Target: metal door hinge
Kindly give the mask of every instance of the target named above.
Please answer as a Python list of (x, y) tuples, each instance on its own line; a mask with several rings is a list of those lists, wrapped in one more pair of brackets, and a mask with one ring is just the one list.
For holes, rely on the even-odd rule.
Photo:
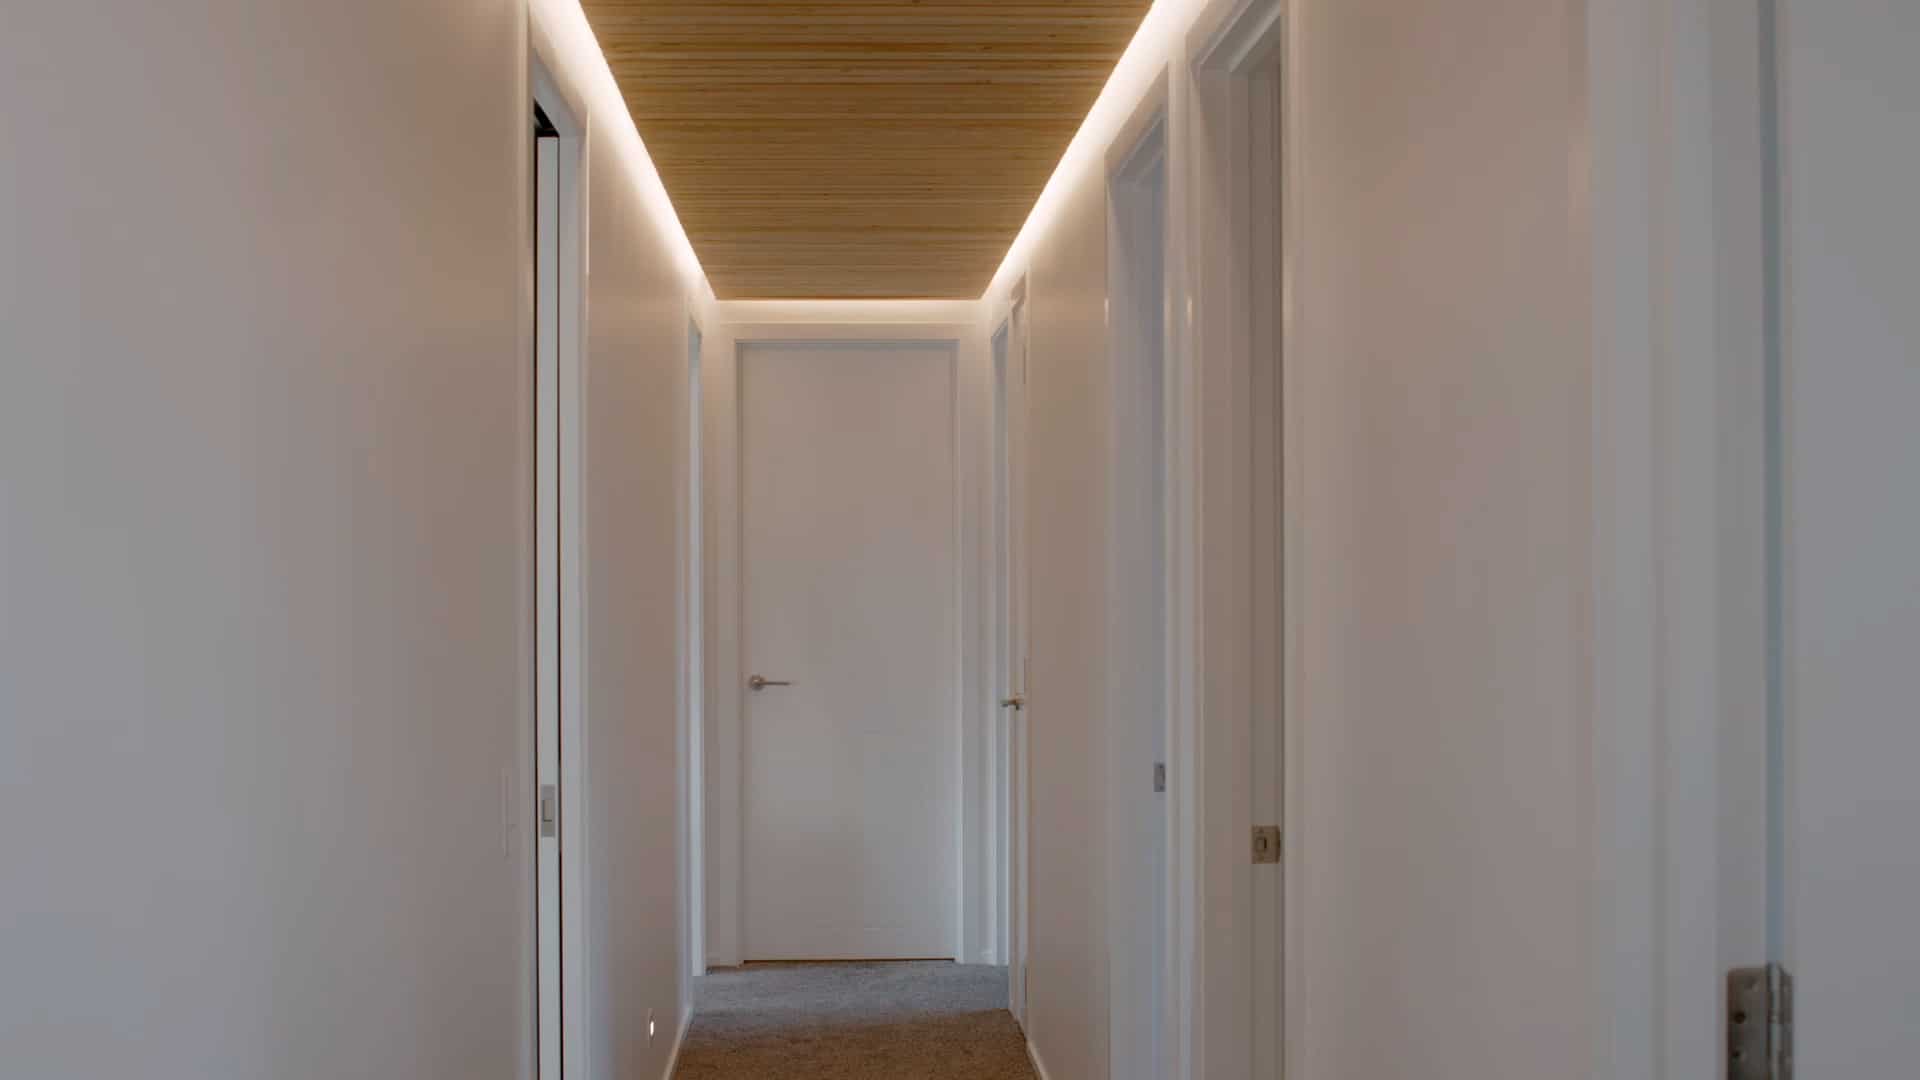
[(545, 785), (540, 788), (538, 811), (540, 837), (557, 837), (558, 814), (557, 785)]
[(1167, 770), (1164, 762), (1155, 762), (1153, 768), (1153, 792), (1158, 793), (1164, 793), (1167, 789)]
[(1793, 1080), (1792, 1033), (1793, 977), (1777, 963), (1763, 967), (1737, 968), (1728, 973), (1726, 983), (1727, 1080)]
[(1255, 826), (1252, 831), (1252, 862), (1259, 864), (1280, 863), (1282, 843), (1281, 829), (1277, 826)]

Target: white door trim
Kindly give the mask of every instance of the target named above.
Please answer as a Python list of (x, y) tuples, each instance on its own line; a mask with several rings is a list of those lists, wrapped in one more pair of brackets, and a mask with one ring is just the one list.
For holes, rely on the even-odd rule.
[[(991, 746), (990, 704), (987, 611), (979, 599), (991, 572), (991, 525), (985, 501), (990, 463), (991, 358), (979, 323), (953, 320), (977, 310), (970, 303), (720, 302), (705, 341), (708, 522), (707, 546), (714, 601), (709, 612), (712, 668), (706, 810), (707, 962), (712, 967), (738, 966), (743, 956), (742, 858), (745, 822), (741, 787), (745, 696), (742, 621), (739, 450), (739, 357), (742, 344), (813, 343), (949, 343), (955, 348), (958, 529), (961, 755), (960, 895), (953, 933), (954, 955), (976, 963), (991, 959), (990, 908), (981, 824), (988, 820), (984, 760)], [(747, 321), (767, 315), (778, 321)]]
[[(984, 701), (1000, 710), (1004, 744), (993, 758), (994, 780), (1002, 803), (992, 841), (998, 867), (989, 901), (1004, 910), (1005, 926), (999, 926), (992, 961), (1008, 967), (1010, 1011), (1024, 1030), (1026, 1023), (1026, 974), (1029, 957), (1028, 908), (1031, 786), (1029, 773), (1030, 719), (1026, 706), (1010, 712), (1000, 703), (1003, 698), (1027, 694), (1027, 582), (1012, 580), (1027, 573), (1025, 482), (1027, 431), (1026, 385), (1029, 351), (1025, 277), (1015, 283), (1005, 310), (988, 322), (989, 433), (986, 510), (987, 580), (994, 599), (988, 632)], [(999, 634), (1016, 619), (1023, 620), (1016, 638), (1019, 656), (1008, 656)], [(992, 342), (1004, 334), (1007, 342), (1004, 363), (992, 355)], [(1004, 430), (1006, 473), (1001, 472), (996, 432)], [(1002, 533), (1007, 547), (1004, 566), (999, 559)]]
[(1718, 918), (1730, 870), (1726, 847), (1750, 842), (1724, 808), (1747, 780), (1728, 771), (1765, 732), (1764, 611), (1752, 607), (1753, 590), (1764, 588), (1764, 417), (1759, 124), (1760, 5), (1691, 0), (1622, 0), (1587, 10), (1587, 141), (1574, 160), (1575, 226), (1592, 253), (1590, 324), (1593, 368), (1592, 697), (1589, 716), (1592, 806), (1591, 984), (1592, 1078), (1720, 1076), (1724, 1062), (1722, 980), (1731, 958), (1764, 946)]
[[(1138, 1014), (1144, 1004), (1136, 983), (1151, 974), (1138, 971), (1137, 881), (1128, 870), (1142, 857), (1131, 809), (1149, 788), (1147, 764), (1135, 757), (1138, 713), (1124, 704), (1154, 694), (1168, 715), (1156, 758), (1173, 772), (1171, 707), (1174, 681), (1173, 610), (1180, 591), (1169, 543), (1177, 532), (1172, 429), (1174, 352), (1167, 313), (1172, 306), (1171, 166), (1167, 113), (1167, 80), (1160, 78), (1113, 143), (1107, 171), (1108, 343), (1111, 394), (1108, 436), (1107, 620), (1115, 628), (1160, 623), (1159, 677), (1143, 677), (1138, 642), (1120, 633), (1108, 634), (1104, 712), (1110, 724), (1105, 782), (1107, 837), (1108, 1060), (1114, 1077), (1161, 1077), (1168, 1074), (1174, 1049), (1173, 906), (1179, 893), (1175, 871), (1177, 839), (1170, 805), (1166, 808), (1161, 846), (1166, 874), (1157, 884), (1163, 921), (1156, 931), (1160, 971), (1151, 1030), (1142, 1035)], [(1157, 522), (1159, 554), (1138, 532), (1139, 521), (1126, 513), (1123, 492), (1138, 490), (1142, 464), (1155, 473), (1162, 499)], [(1158, 198), (1159, 278), (1151, 300), (1129, 241), (1144, 242), (1156, 216), (1152, 198)], [(1160, 445), (1142, 446), (1144, 421), (1155, 408), (1161, 415)], [(1141, 589), (1138, 568), (1158, 562), (1158, 580)], [(1146, 356), (1155, 313), (1161, 316), (1157, 356)], [(1157, 364), (1157, 394), (1139, 377), (1149, 362)], [(1143, 1048), (1158, 1045), (1157, 1059), (1141, 1060)], [(1157, 170), (1158, 189), (1148, 186)]]
[[(1302, 314), (1292, 308), (1291, 268), (1298, 265), (1305, 232), (1290, 137), (1304, 108), (1287, 0), (1217, 0), (1199, 18), (1189, 39), (1185, 77), (1172, 83), (1173, 226), (1183, 261), (1169, 263), (1176, 300), (1168, 323), (1181, 359), (1177, 380), (1176, 506), (1190, 530), (1175, 541), (1176, 573), (1190, 597), (1178, 606), (1176, 732), (1189, 744), (1176, 813), (1192, 860), (1179, 868), (1182, 958), (1175, 1076), (1248, 1080), (1306, 1075), (1304, 1043), (1284, 1012), (1284, 1001), (1299, 1000), (1298, 974), (1308, 935), (1299, 915), (1312, 844), (1303, 827), (1302, 658), (1310, 645), (1303, 615), (1304, 474), (1301, 433), (1308, 416), (1298, 350)], [(1282, 866), (1252, 866), (1249, 836), (1254, 825), (1280, 825), (1284, 836)], [(1279, 302), (1252, 294), (1256, 254), (1280, 287)], [(1279, 96), (1279, 114), (1250, 112), (1255, 84)], [(1279, 251), (1254, 252), (1255, 237), (1280, 232)], [(1223, 910), (1232, 917), (1204, 919), (1198, 913)], [(1257, 118), (1279, 129), (1255, 132)]]

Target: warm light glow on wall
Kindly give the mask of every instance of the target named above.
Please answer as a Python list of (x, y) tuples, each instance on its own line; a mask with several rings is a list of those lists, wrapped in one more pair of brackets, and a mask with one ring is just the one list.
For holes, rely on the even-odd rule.
[[(532, 16), (545, 31), (564, 71), (554, 73), (557, 78), (572, 80), (572, 90), (582, 95), (589, 117), (575, 118), (594, 127), (597, 137), (611, 137), (614, 152), (624, 159), (644, 207), (678, 260), (689, 282), (710, 293), (704, 271), (653, 163), (579, 0), (532, 0)], [(605, 154), (604, 146), (592, 153)], [(589, 164), (590, 171), (601, 167)]]
[(1187, 33), (1207, 5), (1207, 0), (1155, 0), (1079, 129), (1076, 132), (989, 285), (987, 295), (992, 296), (1008, 287), (1024, 268), (1031, 248), (1058, 215), (1060, 204), (1088, 169), (1104, 169), (1106, 152), (1139, 103), (1183, 43)]

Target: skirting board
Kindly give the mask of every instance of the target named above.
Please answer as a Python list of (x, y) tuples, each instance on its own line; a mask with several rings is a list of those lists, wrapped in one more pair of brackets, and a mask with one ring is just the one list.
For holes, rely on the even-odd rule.
[(668, 1058), (661, 1080), (672, 1080), (676, 1071), (679, 1057), (683, 1049), (693, 1016), (693, 1009), (690, 1004), (683, 1012), (679, 1022), (675, 1040)]
[(1037, 1050), (1029, 1039), (1026, 1043), (1027, 1053), (1039, 1080), (1051, 1080), (1050, 1074), (1047, 1069)]

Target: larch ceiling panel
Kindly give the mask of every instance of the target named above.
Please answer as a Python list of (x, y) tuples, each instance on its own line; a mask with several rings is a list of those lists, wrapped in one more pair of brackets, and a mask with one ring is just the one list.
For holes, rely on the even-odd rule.
[(1064, 150), (1150, 5), (1140, 0), (585, 0), (585, 8), (650, 154), (717, 295), (723, 298), (975, 298), (983, 292)]

